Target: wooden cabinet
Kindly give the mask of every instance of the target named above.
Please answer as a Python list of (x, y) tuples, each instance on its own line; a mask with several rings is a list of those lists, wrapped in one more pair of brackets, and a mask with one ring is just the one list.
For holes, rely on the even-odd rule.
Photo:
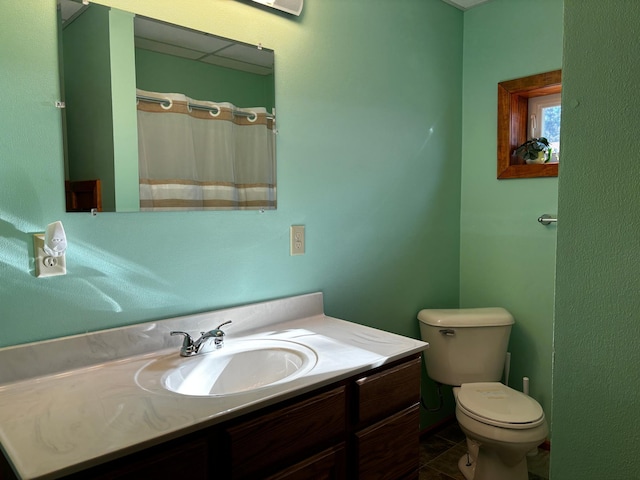
[[(145, 478), (154, 479), (171, 479), (188, 478), (192, 480), (205, 480), (210, 478), (209, 472), (215, 471), (214, 462), (216, 458), (209, 455), (209, 439), (203, 432), (197, 432), (141, 451), (79, 472), (65, 477), (68, 480), (109, 480), (113, 479), (124, 480), (137, 480)], [(211, 470), (208, 466), (212, 463)]]
[(345, 467), (346, 453), (344, 444), (343, 443), (323, 451), (306, 459), (273, 475), (266, 477), (266, 480), (347, 480)]
[(355, 407), (354, 415), (355, 431), (354, 452), (351, 478), (362, 480), (390, 480), (418, 478), (419, 460), (419, 413), (421, 361), (419, 356), (394, 366), (374, 372), (355, 381)]
[(394, 480), (408, 478), (418, 478), (419, 438), (419, 405), (414, 405), (390, 417), (356, 433), (355, 452), (356, 469), (353, 478), (372, 480)]
[(232, 460), (224, 478), (238, 480), (253, 479), (314, 480), (318, 479), (337, 480), (389, 480), (418, 478), (419, 458), (419, 406), (421, 361), (419, 355), (376, 369), (297, 400), (293, 403), (265, 413), (261, 412), (236, 422), (225, 428), (225, 449)]
[(231, 471), (229, 479), (259, 478), (269, 471), (280, 466), (285, 467), (317, 452), (319, 448), (332, 445), (343, 441), (346, 423), (346, 387), (343, 385), (336, 388), (313, 396), (309, 398), (226, 429), (226, 448), (230, 456)]
[(355, 381), (355, 402), (356, 406), (355, 417), (358, 426), (362, 426), (395, 413), (407, 407), (418, 403), (420, 399), (420, 377), (421, 365), (420, 356), (411, 360), (406, 361), (395, 366), (371, 373), (362, 377)]
[[(419, 406), (421, 361), (419, 353), (404, 359), (229, 421), (94, 467), (68, 476), (72, 479), (126, 479), (153, 478), (157, 480), (175, 478), (241, 480), (384, 480), (417, 479), (419, 466)], [(0, 480), (14, 478), (3, 459), (0, 455)]]

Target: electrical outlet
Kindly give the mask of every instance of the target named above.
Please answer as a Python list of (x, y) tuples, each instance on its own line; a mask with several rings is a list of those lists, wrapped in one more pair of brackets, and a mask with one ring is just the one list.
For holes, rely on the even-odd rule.
[(44, 252), (44, 234), (34, 234), (34, 251), (35, 271), (38, 278), (62, 275), (66, 275), (66, 263), (64, 254), (57, 257), (50, 256)]
[(304, 225), (292, 225), (290, 228), (290, 255), (303, 255), (305, 252), (305, 229)]

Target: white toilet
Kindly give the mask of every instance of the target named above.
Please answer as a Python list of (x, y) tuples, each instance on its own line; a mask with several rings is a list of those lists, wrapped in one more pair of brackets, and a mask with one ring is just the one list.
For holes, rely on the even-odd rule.
[(543, 442), (548, 434), (548, 426), (541, 406), (532, 398), (501, 383), (510, 333), (514, 320), (511, 314), (502, 308), (478, 308), (474, 309), (459, 309), (421, 310), (418, 315), (422, 339), (430, 344), (425, 353), (425, 361), (429, 377), (439, 383), (452, 386), (456, 402), (456, 417), (461, 428), (467, 437), (468, 451), (459, 461), (459, 468), (467, 480), (528, 480), (526, 454)]

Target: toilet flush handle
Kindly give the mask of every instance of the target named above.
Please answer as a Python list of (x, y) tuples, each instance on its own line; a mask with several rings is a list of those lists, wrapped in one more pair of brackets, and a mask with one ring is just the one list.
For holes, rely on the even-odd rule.
[(442, 335), (447, 336), (454, 336), (455, 334), (455, 330), (451, 329), (440, 329), (439, 331)]

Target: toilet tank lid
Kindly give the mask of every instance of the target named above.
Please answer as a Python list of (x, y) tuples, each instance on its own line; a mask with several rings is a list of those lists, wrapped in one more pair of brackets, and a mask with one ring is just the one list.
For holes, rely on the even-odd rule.
[(515, 323), (513, 316), (506, 309), (499, 307), (490, 307), (486, 308), (445, 309), (423, 309), (418, 314), (419, 321), (428, 325), (440, 327), (469, 327), (502, 326), (511, 325)]

